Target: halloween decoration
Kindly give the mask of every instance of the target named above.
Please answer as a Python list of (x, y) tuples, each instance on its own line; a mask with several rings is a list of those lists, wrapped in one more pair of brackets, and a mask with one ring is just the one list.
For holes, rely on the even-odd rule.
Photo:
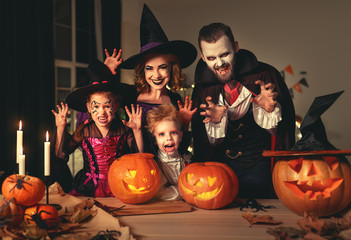
[(178, 180), (178, 187), (183, 198), (187, 202), (200, 208), (209, 209), (217, 209), (225, 206), (231, 203), (235, 198), (238, 192), (239, 186), (238, 179), (233, 170), (224, 163), (214, 162), (206, 162), (202, 163), (193, 163), (184, 168), (181, 173)]
[(55, 226), (58, 222), (59, 216), (57, 211), (55, 207), (50, 205), (38, 204), (38, 205), (27, 208), (24, 213), (24, 221), (28, 224), (36, 224), (39, 228), (46, 229), (46, 230), (51, 228)]
[(16, 227), (22, 222), (23, 218), (23, 208), (20, 206), (15, 204), (11, 201), (8, 201), (4, 199), (0, 199), (0, 217), (10, 220), (6, 222), (6, 223), (14, 227)]
[(135, 204), (143, 203), (151, 199), (156, 194), (160, 187), (161, 175), (159, 168), (153, 158), (153, 155), (148, 153), (136, 153), (134, 154), (127, 154), (113, 162), (109, 169), (108, 178), (109, 187), (114, 195), (120, 200), (126, 203)]
[(13, 203), (24, 206), (30, 206), (34, 205), (40, 201), (43, 197), (45, 193), (45, 185), (42, 180), (38, 178), (26, 175), (26, 176), (15, 174), (7, 177), (4, 181), (2, 185), (2, 193), (5, 199), (9, 200), (14, 198)]
[(308, 214), (318, 216), (327, 216), (335, 214), (344, 209), (351, 202), (351, 167), (349, 162), (343, 155), (351, 153), (351, 151), (338, 150), (327, 140), (325, 130), (320, 115), (333, 104), (342, 92), (332, 94), (316, 98), (305, 117), (301, 125), (302, 139), (293, 146), (292, 151), (276, 152), (264, 152), (263, 156), (275, 156), (277, 161), (274, 168), (272, 177), (275, 190), (277, 195), (287, 208), (299, 215)]
[[(264, 209), (270, 209), (275, 208), (274, 206), (270, 205), (266, 206), (262, 205), (259, 203), (254, 199), (248, 199), (244, 202), (246, 203), (240, 203), (240, 211), (247, 211), (254, 212), (263, 211), (267, 212), (268, 211)], [(245, 210), (246, 209), (248, 210)]]

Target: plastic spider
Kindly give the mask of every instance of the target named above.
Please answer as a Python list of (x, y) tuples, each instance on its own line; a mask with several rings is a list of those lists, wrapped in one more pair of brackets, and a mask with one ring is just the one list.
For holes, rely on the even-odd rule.
[(45, 213), (49, 215), (51, 215), (51, 213), (47, 211), (43, 210), (39, 211), (40, 204), (39, 206), (38, 204), (34, 214), (23, 214), (30, 217), (26, 219), (26, 221), (29, 225), (31, 220), (32, 221), (36, 223), (39, 228), (47, 230), (51, 227), (50, 226), (47, 221), (54, 220), (57, 218), (51, 218), (45, 219), (45, 220), (41, 218), (41, 214)]
[(25, 191), (25, 187), (24, 184), (29, 184), (27, 185), (31, 186), (33, 185), (29, 183), (24, 180), (26, 176), (16, 175), (16, 179), (12, 178), (12, 176), (9, 177), (10, 180), (7, 182), (13, 183), (17, 183), (14, 185), (15, 186), (11, 188), (9, 192), (13, 191), (17, 186), (17, 189), (22, 189), (22, 187)]
[(121, 232), (114, 230), (111, 231), (107, 230), (105, 231), (100, 231), (90, 240), (114, 240), (119, 238), (114, 238), (120, 236), (121, 236)]
[[(257, 212), (261, 210), (266, 212), (268, 211), (264, 209), (271, 209), (276, 207), (272, 205), (264, 206), (259, 203), (254, 199), (250, 198), (244, 203), (246, 204), (240, 203), (240, 211), (247, 211), (243, 209), (249, 209), (248, 211), (250, 211)], [(255, 209), (257, 210), (254, 210)]]

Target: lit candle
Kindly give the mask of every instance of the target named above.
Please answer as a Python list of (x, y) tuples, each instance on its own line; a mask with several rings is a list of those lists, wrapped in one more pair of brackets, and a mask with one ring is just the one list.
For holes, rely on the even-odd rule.
[(49, 135), (47, 130), (46, 135), (46, 141), (44, 143), (44, 176), (50, 176), (50, 148)]
[(16, 163), (19, 163), (19, 157), (21, 154), (21, 150), (23, 143), (23, 134), (22, 127), (22, 123), (20, 120), (19, 125), (19, 129), (17, 131), (17, 140), (16, 157)]
[(23, 155), (23, 148), (21, 145), (21, 148), (19, 158), (19, 162), (18, 160), (19, 166), (19, 175), (25, 175), (25, 155)]

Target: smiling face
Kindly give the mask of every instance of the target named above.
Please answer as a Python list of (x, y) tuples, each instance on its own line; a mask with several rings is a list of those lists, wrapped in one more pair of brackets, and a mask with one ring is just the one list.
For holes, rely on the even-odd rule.
[(162, 55), (156, 55), (156, 56), (148, 60), (145, 64), (144, 70), (145, 74), (145, 78), (148, 84), (150, 85), (151, 89), (158, 90), (164, 89), (170, 80), (171, 78), (171, 67), (170, 65)]
[(179, 144), (182, 138), (182, 132), (179, 125), (174, 121), (165, 119), (161, 121), (154, 127), (154, 131), (153, 133), (156, 139), (157, 143), (159, 149), (169, 155), (171, 155), (177, 152), (179, 147)]
[(99, 93), (94, 93), (90, 96), (89, 100), (86, 105), (88, 110), (91, 115), (92, 119), (95, 123), (98, 128), (101, 129), (109, 129), (109, 128), (111, 124), (118, 107), (113, 98), (112, 96), (113, 95), (106, 92), (97, 92)]
[(203, 40), (201, 42), (201, 50), (202, 48), (201, 56), (203, 60), (207, 65), (212, 72), (216, 75), (219, 81), (223, 83), (228, 82), (231, 78), (233, 74), (234, 69), (233, 68), (235, 59), (235, 55), (239, 49), (238, 44), (236, 41), (234, 49), (229, 39), (226, 35), (221, 36), (216, 42), (207, 42)]

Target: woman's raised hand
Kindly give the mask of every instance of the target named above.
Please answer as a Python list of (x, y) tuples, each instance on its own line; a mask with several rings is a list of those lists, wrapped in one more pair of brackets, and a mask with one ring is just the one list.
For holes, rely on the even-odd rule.
[(183, 107), (181, 102), (178, 100), (178, 105), (181, 118), (183, 127), (183, 129), (188, 130), (190, 123), (191, 120), (194, 114), (197, 110), (197, 108), (195, 108), (192, 110), (191, 111), (193, 103), (191, 100), (189, 103), (189, 98), (190, 97), (186, 96), (184, 104), (184, 107)]
[(119, 65), (123, 62), (123, 59), (121, 57), (122, 53), (122, 49), (119, 50), (117, 55), (117, 49), (114, 49), (113, 53), (110, 57), (110, 55), (107, 49), (105, 49), (105, 52), (106, 58), (104, 62), (105, 65), (108, 66), (108, 67), (114, 76), (116, 74), (116, 70)]

